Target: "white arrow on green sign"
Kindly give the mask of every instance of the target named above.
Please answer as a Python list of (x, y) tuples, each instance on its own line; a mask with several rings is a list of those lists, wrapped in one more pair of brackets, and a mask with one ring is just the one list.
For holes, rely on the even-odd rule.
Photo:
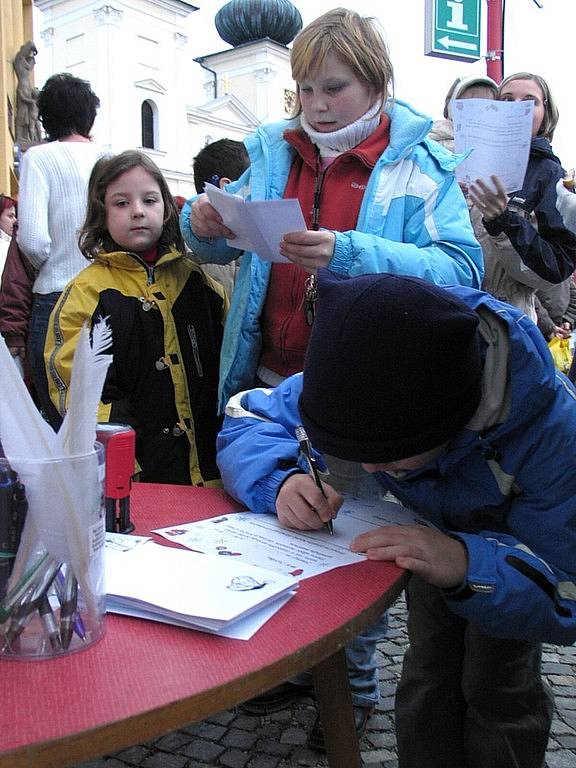
[(426, 0), (425, 33), (425, 54), (427, 55), (466, 61), (474, 61), (480, 59), (481, 11), (481, 0)]

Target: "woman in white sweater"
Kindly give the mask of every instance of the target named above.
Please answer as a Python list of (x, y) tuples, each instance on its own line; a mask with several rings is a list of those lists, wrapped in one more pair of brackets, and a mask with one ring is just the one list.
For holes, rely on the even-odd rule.
[(100, 102), (88, 83), (65, 72), (48, 78), (38, 97), (39, 117), (48, 136), (49, 142), (29, 148), (23, 158), (20, 179), (18, 245), (38, 273), (33, 288), (33, 300), (28, 340), (28, 353), (32, 378), (44, 416), (56, 429), (61, 419), (49, 399), (44, 362), (44, 346), (48, 322), (52, 309), (64, 287), (87, 264), (77, 244), (78, 232), (85, 218), (88, 179), (95, 163), (106, 151), (91, 142), (90, 134)]

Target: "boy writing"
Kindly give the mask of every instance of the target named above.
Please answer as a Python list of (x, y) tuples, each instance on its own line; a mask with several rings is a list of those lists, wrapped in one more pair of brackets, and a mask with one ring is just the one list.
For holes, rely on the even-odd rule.
[(256, 512), (276, 513), (287, 526), (314, 530), (336, 516), (341, 497), (326, 484), (326, 499), (304, 471), (293, 430), (302, 423), (316, 450), (364, 465), (383, 488), (437, 527), (396, 526), (377, 529), (359, 536), (351, 545), (371, 559), (392, 560), (413, 573), (408, 590), (410, 644), (396, 698), (396, 721), (400, 767), (542, 768), (552, 715), (551, 697), (540, 676), (541, 641), (570, 644), (576, 640), (576, 394), (566, 379), (555, 371), (546, 343), (536, 326), (519, 311), (482, 292), (462, 287), (441, 288), (416, 278), (384, 274), (345, 279), (321, 269), (319, 307), (303, 370), (273, 390), (257, 389), (232, 397), (218, 442), (218, 461), (227, 490)]

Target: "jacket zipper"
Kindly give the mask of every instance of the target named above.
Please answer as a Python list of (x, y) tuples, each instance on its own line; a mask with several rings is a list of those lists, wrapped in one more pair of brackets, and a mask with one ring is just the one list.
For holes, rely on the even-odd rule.
[(187, 327), (188, 333), (191, 343), (197, 373), (199, 377), (203, 377), (203, 367), (202, 365), (197, 337), (194, 325), (189, 324)]

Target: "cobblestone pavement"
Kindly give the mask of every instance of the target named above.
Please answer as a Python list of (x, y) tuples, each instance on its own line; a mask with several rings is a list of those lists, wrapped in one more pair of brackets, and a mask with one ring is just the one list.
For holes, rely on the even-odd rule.
[[(328, 765), (326, 757), (306, 748), (306, 740), (316, 715), (313, 701), (310, 697), (300, 699), (286, 710), (266, 717), (248, 716), (236, 710), (222, 712), (202, 722), (190, 725), (151, 741), (83, 764), (75, 768), (322, 768)], [(370, 719), (366, 733), (361, 742), (361, 752), (364, 766), (377, 766), (381, 768), (397, 768), (393, 712), (394, 692), (407, 642), (405, 622), (405, 604), (400, 599), (391, 610), (390, 632), (379, 648), (381, 688), (381, 702)], [(556, 709), (545, 768), (576, 768), (576, 647), (564, 648), (545, 645), (542, 669), (555, 694)]]

